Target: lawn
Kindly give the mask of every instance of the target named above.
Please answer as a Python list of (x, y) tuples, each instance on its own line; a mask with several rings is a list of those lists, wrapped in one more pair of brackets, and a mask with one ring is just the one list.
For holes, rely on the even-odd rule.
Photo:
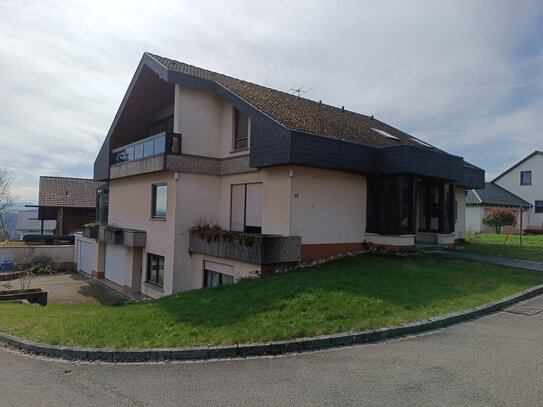
[(282, 274), (278, 274), (247, 281), (234, 285), (191, 291), (150, 302), (131, 303), (118, 306), (90, 305), (69, 305), (40, 307), (23, 304), (0, 304), (0, 330), (39, 342), (72, 346), (127, 348), (158, 347), (175, 347), (267, 341), (381, 327), (422, 319), (485, 304), (542, 283), (543, 275), (514, 269), (439, 257), (401, 258), (362, 255), (333, 261), (327, 264)]
[(469, 234), (467, 242), (460, 250), (467, 252), (501, 256), (513, 258), (537, 261), (543, 261), (543, 235), (522, 236), (523, 243), (520, 247), (520, 235), (510, 235), (505, 245), (503, 243), (506, 237), (506, 234)]

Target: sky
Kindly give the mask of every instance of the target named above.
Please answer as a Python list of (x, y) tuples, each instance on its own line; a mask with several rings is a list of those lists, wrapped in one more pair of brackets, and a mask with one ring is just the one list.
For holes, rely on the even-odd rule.
[(24, 201), (37, 201), (39, 176), (92, 177), (93, 163), (144, 51), (147, 51), (283, 91), (302, 86), (309, 91), (303, 96), (375, 117), (485, 169), (487, 181), (535, 150), (543, 149), (543, 2), (526, 0), (376, 1), (320, 0), (300, 1), (184, 1), (96, 0), (92, 1), (0, 0), (0, 164), (13, 172), (13, 191)]

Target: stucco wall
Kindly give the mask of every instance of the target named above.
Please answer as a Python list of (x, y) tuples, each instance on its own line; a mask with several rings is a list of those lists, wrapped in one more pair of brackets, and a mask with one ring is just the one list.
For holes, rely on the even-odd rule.
[(71, 269), (75, 267), (74, 256), (74, 245), (57, 245), (29, 246), (22, 244), (19, 246), (14, 246), (4, 247), (0, 246), (0, 255), (13, 255), (13, 262), (15, 263), (23, 261), (27, 259), (31, 260), (36, 257), (40, 257), (44, 256), (50, 258), (53, 262), (53, 266), (56, 268), (67, 268)]
[(335, 171), (298, 167), (293, 167), (291, 198), (291, 219), (290, 234), (302, 236), (302, 244), (329, 243), (344, 243), (361, 242), (364, 236), (366, 219), (366, 176), (343, 173)]
[[(495, 183), (503, 188), (527, 201), (534, 206), (536, 200), (543, 200), (543, 155), (537, 154), (527, 160), (496, 181)], [(535, 213), (535, 209), (531, 208), (526, 214), (527, 226), (535, 227), (539, 228), (543, 226), (543, 213)], [(532, 171), (532, 185), (520, 185), (520, 175), (521, 171)]]
[(174, 131), (182, 135), (182, 154), (188, 154), (219, 158), (223, 158), (243, 154), (247, 154), (247, 150), (234, 152), (232, 142), (234, 126), (233, 119), (233, 106), (223, 100), (212, 92), (196, 90), (176, 85), (174, 111)]
[[(174, 239), (176, 204), (176, 190), (177, 184), (174, 178), (174, 173), (168, 172), (161, 172), (115, 180), (111, 180), (109, 198), (109, 223), (125, 228), (143, 230), (147, 232), (146, 248), (141, 255), (142, 275), (146, 276), (146, 254), (150, 253), (165, 256), (165, 271), (164, 294), (171, 294), (173, 290)], [(152, 192), (152, 184), (166, 183), (168, 188), (167, 195), (167, 207), (166, 220), (159, 220), (151, 218)], [(125, 281), (125, 285), (131, 285), (132, 280)]]
[(466, 189), (457, 187), (455, 189), (456, 212), (455, 231), (455, 238), (465, 238), (466, 232)]

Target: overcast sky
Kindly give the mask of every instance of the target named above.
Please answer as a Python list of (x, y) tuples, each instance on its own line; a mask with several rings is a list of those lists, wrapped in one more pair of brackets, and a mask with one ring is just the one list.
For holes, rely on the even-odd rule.
[(92, 165), (143, 52), (148, 51), (284, 91), (296, 85), (310, 89), (306, 97), (376, 117), (485, 169), (488, 180), (533, 151), (543, 146), (543, 1), (315, 1), (142, 1), (138, 0), (76, 1), (49, 0), (29, 1), (0, 0), (0, 163), (14, 172), (14, 189), (21, 199), (36, 201), (39, 175), (92, 177)]

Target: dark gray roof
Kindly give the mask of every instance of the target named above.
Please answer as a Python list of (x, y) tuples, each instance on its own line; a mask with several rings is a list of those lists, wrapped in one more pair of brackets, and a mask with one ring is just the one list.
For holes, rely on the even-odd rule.
[(59, 177), (40, 176), (39, 193), (39, 207), (55, 207), (96, 208), (96, 188), (103, 184), (90, 179)]
[(414, 137), (375, 118), (294, 95), (214, 72), (171, 59), (146, 53), (168, 69), (186, 75), (214, 82), (236, 95), (266, 115), (290, 130), (368, 145), (377, 148), (401, 145), (410, 145), (418, 147), (439, 150), (435, 147)]
[(492, 183), (496, 181), (512, 170), (518, 166), (531, 158), (536, 155), (543, 155), (543, 151), (542, 151), (537, 150), (532, 153), (524, 158), (502, 173), (492, 180)]
[[(38, 218), (38, 210), (32, 210), (30, 211), (19, 211), (16, 224), (16, 230), (41, 230), (41, 222)], [(44, 220), (44, 231), (53, 231), (56, 227), (56, 220)]]
[(466, 205), (478, 205), (485, 206), (483, 205), (496, 206), (530, 206), (530, 204), (519, 197), (499, 186), (491, 182), (486, 182), (484, 189), (469, 190), (466, 196)]

